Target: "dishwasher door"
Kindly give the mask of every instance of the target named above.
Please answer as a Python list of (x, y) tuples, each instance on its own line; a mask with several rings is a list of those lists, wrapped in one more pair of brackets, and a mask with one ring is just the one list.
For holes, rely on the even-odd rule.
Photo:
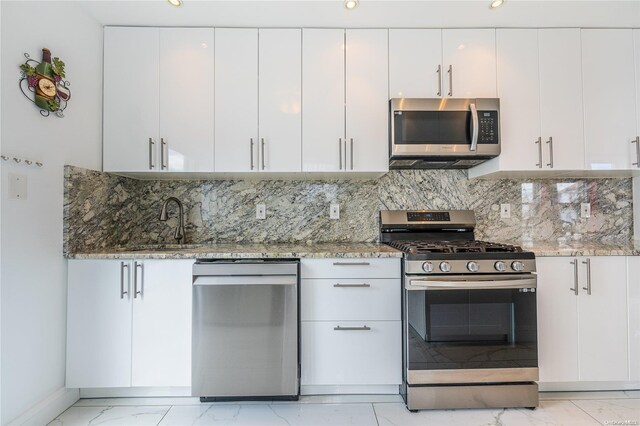
[(299, 392), (299, 348), (298, 277), (299, 263), (295, 261), (227, 261), (210, 262), (200, 261), (194, 264), (193, 299), (192, 360), (192, 395), (201, 397), (202, 401), (222, 399), (245, 399), (274, 398), (297, 399)]

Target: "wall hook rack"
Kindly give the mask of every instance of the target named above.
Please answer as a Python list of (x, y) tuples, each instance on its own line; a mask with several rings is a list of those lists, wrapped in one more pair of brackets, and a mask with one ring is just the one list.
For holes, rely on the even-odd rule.
[(12, 160), (17, 164), (23, 163), (29, 166), (34, 165), (38, 167), (43, 167), (44, 163), (39, 161), (35, 161), (14, 156), (0, 155), (0, 159), (4, 161), (8, 161)]

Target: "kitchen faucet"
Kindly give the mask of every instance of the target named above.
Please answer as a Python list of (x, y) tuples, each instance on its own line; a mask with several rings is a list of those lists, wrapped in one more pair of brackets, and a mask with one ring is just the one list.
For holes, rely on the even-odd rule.
[(162, 221), (168, 221), (168, 216), (167, 207), (170, 202), (173, 201), (177, 204), (178, 208), (178, 218), (179, 222), (174, 233), (174, 237), (180, 245), (185, 243), (185, 230), (184, 226), (183, 209), (183, 205), (180, 200), (174, 197), (167, 198), (162, 207), (161, 213), (159, 219)]

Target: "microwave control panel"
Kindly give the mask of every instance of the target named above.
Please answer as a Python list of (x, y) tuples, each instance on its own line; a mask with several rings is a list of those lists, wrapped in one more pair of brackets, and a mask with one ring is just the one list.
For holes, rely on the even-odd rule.
[(479, 125), (478, 139), (478, 143), (485, 144), (498, 144), (498, 133), (499, 129), (498, 120), (498, 111), (478, 111)]

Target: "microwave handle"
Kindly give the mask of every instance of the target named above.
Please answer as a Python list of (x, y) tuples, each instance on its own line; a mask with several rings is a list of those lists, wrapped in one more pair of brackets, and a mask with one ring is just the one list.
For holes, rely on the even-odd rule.
[(471, 131), (472, 135), (472, 139), (470, 147), (470, 151), (476, 151), (478, 142), (479, 122), (478, 114), (476, 106), (474, 103), (471, 103), (470, 106), (472, 118), (472, 126)]

